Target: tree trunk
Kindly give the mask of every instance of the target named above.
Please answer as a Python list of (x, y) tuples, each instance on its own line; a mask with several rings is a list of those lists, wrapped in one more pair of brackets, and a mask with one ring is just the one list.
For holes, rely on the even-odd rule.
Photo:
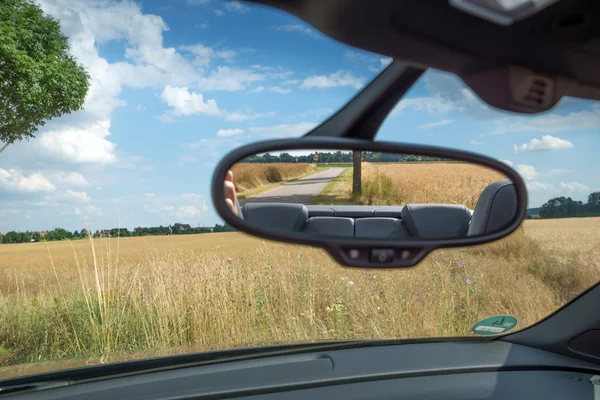
[(353, 151), (353, 176), (352, 193), (356, 195), (361, 193), (361, 151)]
[(5, 144), (4, 145), (0, 150), (0, 154), (1, 153), (13, 142), (11, 141), (10, 141)]

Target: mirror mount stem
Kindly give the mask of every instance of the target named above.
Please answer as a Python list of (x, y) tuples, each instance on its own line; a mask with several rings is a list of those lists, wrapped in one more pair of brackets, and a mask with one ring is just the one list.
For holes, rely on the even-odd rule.
[(323, 136), (332, 136), (352, 138), (367, 140), (373, 140), (384, 121), (401, 99), (426, 70), (411, 67), (399, 61), (393, 61), (387, 68), (341, 109), (326, 121), (305, 135), (310, 137)]

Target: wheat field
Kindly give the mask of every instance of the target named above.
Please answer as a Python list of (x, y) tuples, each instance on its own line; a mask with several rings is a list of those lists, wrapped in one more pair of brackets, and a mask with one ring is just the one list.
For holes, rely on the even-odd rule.
[(489, 184), (506, 177), (498, 172), (478, 165), (463, 163), (449, 163), (422, 162), (418, 163), (361, 163), (362, 172), (361, 176), (362, 190), (360, 195), (352, 195), (352, 168), (347, 169), (331, 182), (325, 188), (315, 199), (311, 204), (348, 204), (371, 205), (397, 205), (427, 203), (456, 204), (462, 204), (473, 210), (481, 193)]
[(320, 249), (267, 242), (238, 233), (220, 233), (196, 235), (87, 240), (0, 246), (0, 366), (0, 377), (87, 364), (159, 355), (285, 342), (302, 342), (315, 340), (405, 338), (471, 335), (471, 328), (476, 321), (491, 315), (506, 314), (517, 317), (519, 329), (535, 323), (598, 281), (600, 276), (600, 218), (575, 219), (526, 221), (523, 228), (503, 240), (487, 245), (462, 249), (441, 249), (432, 253), (415, 268), (404, 270), (365, 270), (340, 267)]

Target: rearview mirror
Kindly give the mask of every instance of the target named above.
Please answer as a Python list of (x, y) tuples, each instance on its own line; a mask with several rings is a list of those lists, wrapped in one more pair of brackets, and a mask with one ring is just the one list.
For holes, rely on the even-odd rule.
[(373, 267), (406, 267), (414, 265), (435, 248), (475, 245), (498, 239), (507, 235), (517, 228), (525, 216), (527, 202), (525, 185), (516, 171), (499, 161), (477, 154), (442, 148), (338, 138), (308, 138), (270, 141), (245, 146), (230, 153), (218, 165), (213, 178), (212, 194), (215, 207), (226, 222), (241, 231), (267, 239), (318, 246), (328, 250), (337, 261), (348, 266)]

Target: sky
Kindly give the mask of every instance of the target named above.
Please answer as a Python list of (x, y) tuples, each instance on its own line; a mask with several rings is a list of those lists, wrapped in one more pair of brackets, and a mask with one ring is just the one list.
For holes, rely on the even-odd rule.
[[(128, 227), (165, 225), (179, 222), (206, 227), (221, 222), (211, 203), (209, 186), (214, 166), (225, 153), (242, 144), (275, 138), (301, 136), (341, 107), (392, 60), (386, 57), (354, 49), (328, 38), (296, 18), (265, 7), (233, 1), (207, 0), (123, 1), (81, 0), (38, 0), (42, 10), (61, 21), (62, 31), (69, 37), (72, 53), (91, 75), (91, 86), (83, 110), (48, 122), (31, 141), (13, 144), (0, 154), (0, 232), (30, 230)], [(384, 123), (376, 140), (436, 145), (476, 151), (507, 162), (520, 172), (529, 187), (529, 207), (538, 207), (550, 198), (562, 195), (585, 201), (590, 192), (600, 190), (600, 161), (596, 155), (600, 139), (600, 103), (567, 98), (549, 112), (528, 117), (497, 111), (485, 105), (456, 76), (432, 70), (425, 73)]]

